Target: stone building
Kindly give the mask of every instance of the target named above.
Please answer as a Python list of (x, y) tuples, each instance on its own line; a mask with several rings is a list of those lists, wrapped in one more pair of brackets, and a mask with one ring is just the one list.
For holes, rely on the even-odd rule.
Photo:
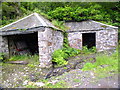
[(93, 47), (94, 45), (99, 53), (99, 51), (111, 50), (116, 49), (118, 41), (118, 27), (113, 26), (104, 24), (102, 23), (91, 20), (87, 20), (89, 21), (75, 22), (67, 22), (66, 25), (67, 26), (69, 27), (69, 30), (67, 30), (68, 36), (69, 45), (74, 48), (81, 49), (82, 49), (83, 46), (87, 46), (89, 48)]
[[(62, 48), (63, 44), (63, 37), (62, 32), (50, 23), (49, 21), (38, 14), (36, 13), (34, 13), (30, 15), (17, 21), (5, 26), (1, 28), (0, 29), (0, 52), (7, 53), (5, 54), (10, 56), (13, 55), (21, 55), (29, 53), (33, 54), (38, 53), (39, 53), (39, 58), (41, 68), (42, 67), (50, 67), (48, 66), (52, 65), (51, 59), (51, 55), (53, 51), (58, 49)], [(52, 29), (56, 29), (57, 30), (52, 30)]]
[[(40, 15), (36, 13), (34, 13), (21, 19), (17, 21), (5, 26), (1, 28), (0, 29), (0, 53), (2, 52), (9, 56), (14, 55), (20, 55), (27, 54), (29, 53), (34, 54), (38, 53), (39, 55), (40, 66), (43, 67), (48, 67), (52, 65), (51, 58), (52, 60), (51, 55), (54, 51), (55, 50), (62, 48), (63, 44), (63, 39), (64, 37), (61, 30), (60, 30), (53, 25), (52, 26), (51, 22), (44, 18)], [(118, 39), (118, 28), (113, 26), (108, 25), (94, 21), (90, 20), (86, 21), (80, 22), (66, 22), (65, 25), (69, 27), (69, 30), (66, 31), (68, 34), (69, 45), (74, 48), (82, 49), (82, 47), (87, 45), (88, 47), (89, 48), (95, 46), (97, 50), (98, 51), (102, 51), (111, 49), (115, 49), (117, 45)]]

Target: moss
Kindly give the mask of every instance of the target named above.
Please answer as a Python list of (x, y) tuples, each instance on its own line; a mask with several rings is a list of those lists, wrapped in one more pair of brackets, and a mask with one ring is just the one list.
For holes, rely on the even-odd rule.
[(79, 82), (80, 84), (81, 80), (79, 79), (75, 79), (72, 81), (77, 82)]
[(101, 25), (101, 27), (106, 28), (108, 27), (105, 25)]
[(53, 84), (49, 83), (45, 84), (47, 85), (43, 87), (46, 88), (69, 88), (66, 86), (66, 82), (62, 80), (63, 81), (60, 81), (53, 85)]

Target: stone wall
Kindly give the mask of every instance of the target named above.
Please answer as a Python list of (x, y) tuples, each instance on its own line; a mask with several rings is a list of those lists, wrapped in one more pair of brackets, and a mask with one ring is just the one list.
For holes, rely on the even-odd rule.
[(102, 30), (97, 32), (96, 35), (96, 45), (97, 51), (102, 51), (107, 50), (116, 49), (118, 42), (118, 30), (117, 29), (114, 29), (110, 30)]
[(68, 33), (68, 36), (69, 46), (73, 48), (82, 49), (82, 33), (80, 32), (75, 32), (71, 33)]
[(44, 32), (39, 32), (38, 30), (38, 41), (39, 51), (39, 55), (40, 67), (49, 67), (53, 64), (51, 64), (52, 62), (51, 61), (52, 57), (51, 56), (55, 49), (56, 50), (62, 48), (63, 44), (63, 35), (60, 31), (56, 31), (49, 29), (51, 28), (46, 28)]
[(6, 53), (7, 56), (9, 52), (8, 45), (8, 40), (6, 36), (2, 36), (4, 37), (0, 36), (0, 53)]
[(93, 31), (79, 32), (75, 31), (77, 32), (72, 32), (68, 33), (68, 37), (69, 45), (73, 48), (82, 49), (82, 33), (96, 33), (96, 47), (97, 51), (111, 50), (116, 49), (118, 42), (118, 29), (113, 29), (109, 30), (105, 30)]

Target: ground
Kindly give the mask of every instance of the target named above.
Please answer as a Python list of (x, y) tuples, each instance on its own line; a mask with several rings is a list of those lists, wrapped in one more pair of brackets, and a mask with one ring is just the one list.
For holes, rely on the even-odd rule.
[[(84, 71), (82, 70), (83, 66), (86, 62), (82, 61), (85, 59), (89, 59), (87, 62), (91, 62), (94, 63), (95, 61), (95, 55), (93, 54), (90, 55), (80, 55), (73, 57), (69, 58), (69, 61), (67, 66), (60, 68), (56, 68), (53, 70), (51, 69), (44, 69), (44, 70), (39, 67), (38, 63), (35, 64), (21, 65), (12, 64), (4, 63), (2, 67), (1, 66), (0, 68), (2, 68), (2, 80), (1, 87), (6, 88), (37, 88), (41, 87), (46, 88), (118, 88), (118, 73), (111, 72), (107, 73), (106, 72), (102, 74), (95, 73), (94, 70), (90, 70)], [(50, 78), (45, 79), (47, 74), (50, 72), (52, 71)], [(89, 58), (93, 58), (93, 60), (92, 60)], [(105, 67), (100, 67), (103, 68)], [(104, 76), (101, 76), (102, 75)]]

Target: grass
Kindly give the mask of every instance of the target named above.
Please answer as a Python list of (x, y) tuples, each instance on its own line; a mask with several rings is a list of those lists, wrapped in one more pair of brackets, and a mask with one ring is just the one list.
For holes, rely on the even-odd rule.
[(79, 79), (75, 79), (72, 81), (77, 82), (81, 82), (81, 80)]
[(62, 81), (60, 81), (53, 85), (54, 84), (48, 83), (43, 87), (46, 88), (68, 88), (66, 87), (66, 83), (63, 79)]
[(39, 58), (39, 56), (35, 54), (36, 55), (30, 55), (24, 54), (26, 55), (15, 55), (9, 58), (8, 61), (12, 61), (25, 60), (31, 60), (37, 62)]
[(111, 55), (112, 56), (104, 55), (102, 54), (101, 56), (101, 54), (96, 57), (96, 62), (94, 63), (86, 63), (82, 69), (83, 71), (92, 70), (93, 70), (96, 75), (101, 78), (104, 77), (106, 77), (109, 73), (113, 74), (111, 73), (117, 73), (118, 71), (118, 51), (116, 51), (116, 52)]
[(67, 31), (65, 30), (70, 29), (66, 26), (65, 26), (63, 21), (53, 20), (52, 21), (53, 26), (54, 25), (63, 31)]

